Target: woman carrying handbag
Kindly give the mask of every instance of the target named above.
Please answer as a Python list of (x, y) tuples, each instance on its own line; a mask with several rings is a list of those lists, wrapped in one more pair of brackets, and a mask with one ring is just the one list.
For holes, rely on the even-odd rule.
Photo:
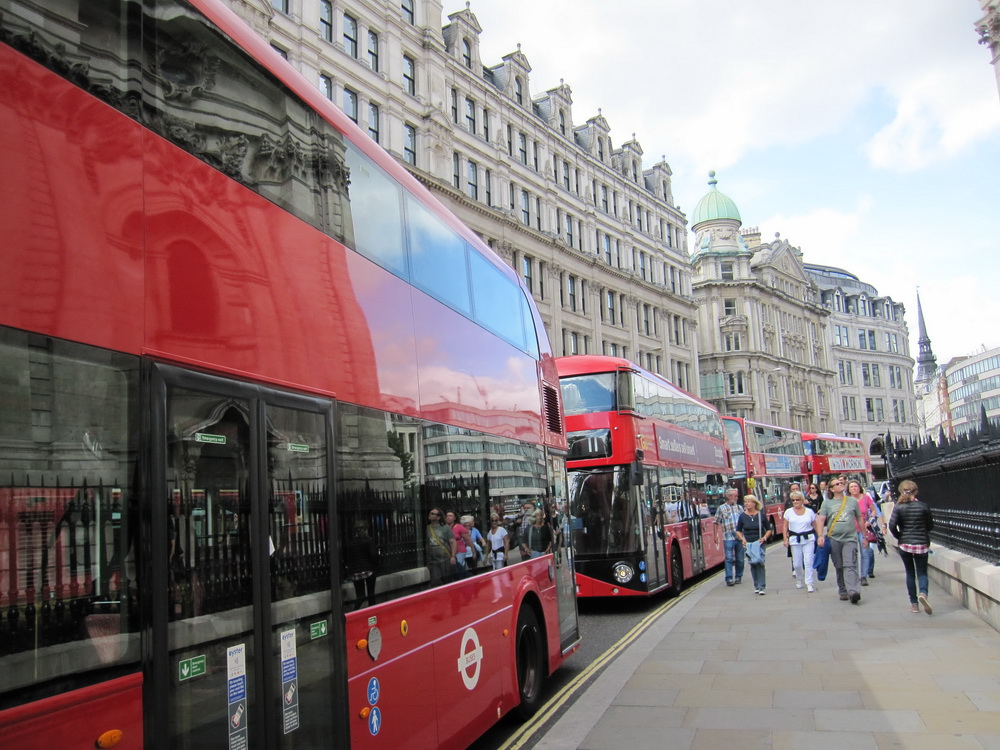
[(755, 594), (765, 595), (766, 584), (764, 544), (771, 535), (770, 525), (765, 522), (762, 511), (762, 503), (753, 494), (744, 496), (744, 511), (739, 517), (736, 527), (736, 536), (746, 549), (746, 559), (750, 563), (751, 573), (754, 582)]

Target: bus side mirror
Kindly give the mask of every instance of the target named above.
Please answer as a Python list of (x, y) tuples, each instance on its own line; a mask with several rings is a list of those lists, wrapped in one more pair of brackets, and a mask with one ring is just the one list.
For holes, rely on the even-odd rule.
[(644, 473), (642, 469), (642, 465), (637, 461), (633, 461), (630, 465), (630, 484), (634, 486), (639, 486), (643, 484), (643, 479)]

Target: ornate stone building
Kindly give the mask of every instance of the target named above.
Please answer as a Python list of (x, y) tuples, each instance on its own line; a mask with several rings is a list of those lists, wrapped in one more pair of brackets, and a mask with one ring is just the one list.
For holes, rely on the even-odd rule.
[(914, 361), (909, 352), (909, 333), (904, 317), (906, 307), (887, 296), (879, 295), (877, 289), (843, 269), (806, 263), (805, 270), (817, 287), (821, 304), (830, 312), (828, 331), (831, 366), (836, 372), (837, 403), (833, 406), (839, 411), (840, 434), (863, 439), (870, 450), (875, 478), (885, 478), (884, 443), (887, 433), (894, 439), (915, 437), (919, 434), (917, 401), (914, 389)]
[(557, 353), (608, 353), (628, 358), (690, 390), (698, 389), (696, 307), (692, 294), (684, 214), (674, 205), (669, 164), (664, 159), (646, 168), (643, 149), (635, 136), (618, 146), (612, 141), (609, 122), (600, 111), (583, 119), (574, 114), (571, 88), (565, 82), (534, 95), (529, 60), (519, 48), (495, 63), (480, 59), (480, 25), (468, 5), (442, 21), (442, 2), (431, 0), (227, 0), (256, 31), (436, 193), (438, 197), (521, 274), (532, 291)]
[(1000, 93), (1000, 0), (979, 0), (984, 15), (975, 25), (980, 37), (979, 43), (987, 47), (990, 53), (991, 63), (994, 68), (998, 89)]
[(719, 191), (712, 171), (709, 192), (699, 202), (690, 220), (696, 243), (691, 258), (694, 271), (693, 291), (699, 303), (699, 343), (702, 397), (714, 404), (723, 413), (811, 432), (836, 432), (839, 426), (834, 401), (834, 373), (828, 361), (826, 330), (829, 311), (820, 304), (816, 287), (803, 267), (801, 251), (779, 238), (764, 244), (756, 231), (741, 232), (742, 219), (734, 202)]

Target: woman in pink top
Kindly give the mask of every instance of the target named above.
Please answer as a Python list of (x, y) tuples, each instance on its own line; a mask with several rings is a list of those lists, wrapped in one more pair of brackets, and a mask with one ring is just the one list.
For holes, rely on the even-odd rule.
[(861, 526), (859, 530), (859, 545), (860, 553), (859, 570), (860, 582), (862, 586), (868, 586), (868, 575), (873, 572), (874, 564), (874, 550), (871, 545), (877, 541), (867, 527), (868, 522), (878, 516), (880, 512), (871, 496), (864, 492), (861, 483), (856, 480), (851, 480), (848, 484), (848, 493), (857, 500), (861, 516)]

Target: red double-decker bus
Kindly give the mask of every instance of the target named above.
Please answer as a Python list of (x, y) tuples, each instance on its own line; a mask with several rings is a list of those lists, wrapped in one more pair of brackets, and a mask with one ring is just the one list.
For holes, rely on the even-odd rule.
[(563, 396), (569, 452), (569, 505), (578, 597), (649, 595), (665, 589), (680, 592), (685, 579), (724, 562), (724, 549), (714, 543), (712, 525), (731, 470), (722, 424), (715, 408), (659, 377), (622, 358), (587, 355), (560, 357), (556, 359)]
[(777, 521), (783, 515), (791, 483), (803, 483), (805, 473), (803, 438), (799, 431), (756, 422), (738, 417), (723, 415), (722, 419), (732, 456), (734, 484), (740, 491), (740, 495), (753, 494), (764, 504), (765, 511), (774, 528), (780, 530), (783, 525)]
[(462, 579), (451, 563), (448, 533), (435, 537), (439, 509), (475, 514), (484, 531), (491, 510), (513, 500), (539, 504), (566, 493), (565, 450), (555, 365), (537, 312), (515, 273), (236, 16), (215, 0), (6, 0), (0, 16), (0, 439), (0, 731), (5, 747), (232, 748), (378, 747), (464, 747), (501, 715), (538, 708), (545, 679), (579, 643), (571, 556), (560, 551)]
[(870, 457), (862, 439), (839, 436), (829, 433), (802, 433), (805, 455), (805, 472), (812, 483), (828, 482), (831, 476), (842, 475), (861, 480), (863, 488), (867, 488), (871, 482), (872, 470)]

